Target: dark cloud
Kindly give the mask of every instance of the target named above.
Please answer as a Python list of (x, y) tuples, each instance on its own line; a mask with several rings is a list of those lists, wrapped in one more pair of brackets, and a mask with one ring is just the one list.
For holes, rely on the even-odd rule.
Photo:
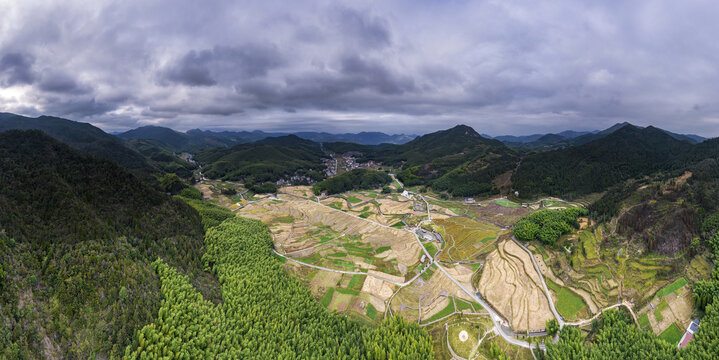
[(373, 16), (351, 8), (343, 8), (338, 10), (337, 21), (340, 29), (345, 36), (347, 40), (354, 41), (360, 46), (373, 48), (389, 46), (391, 42), (391, 35), (389, 30), (387, 21), (379, 17)]
[(36, 75), (32, 69), (35, 59), (30, 55), (18, 53), (10, 53), (0, 57), (0, 86), (4, 87), (8, 87), (16, 85), (32, 84), (36, 80)]
[(428, 132), (463, 122), (489, 134), (512, 133), (516, 134), (573, 129), (598, 129), (623, 121), (712, 136), (719, 135), (719, 43), (712, 38), (719, 30), (715, 17), (719, 4), (710, 2), (660, 2), (645, 0), (626, 2), (581, 2), (570, 0), (543, 2), (398, 0), (366, 3), (347, 0), (289, 2), (253, 1), (236, 3), (214, 0), (199, 2), (186, 0), (66, 1), (10, 1), (4, 8), (0, 34), (0, 111), (67, 116), (114, 129), (141, 124), (171, 124), (181, 129), (204, 127), (276, 129), (380, 130), (390, 132)]
[(161, 74), (162, 79), (170, 82), (193, 86), (212, 86), (218, 83), (215, 77), (225, 79), (247, 79), (266, 75), (268, 71), (281, 65), (284, 61), (282, 56), (275, 46), (249, 43), (234, 47), (222, 46), (217, 46), (212, 49), (199, 51), (191, 50), (181, 58), (167, 67)]
[(193, 49), (175, 63), (171, 65), (161, 74), (161, 78), (170, 82), (182, 84), (190, 86), (211, 86), (217, 83), (211, 76), (208, 64), (211, 54), (208, 50), (198, 53)]
[(66, 99), (54, 97), (44, 98), (43, 105), (46, 113), (56, 115), (70, 117), (87, 117), (101, 115), (105, 114), (117, 108), (115, 104), (100, 101), (96, 101), (95, 97), (85, 98), (80, 98)]
[(64, 73), (51, 73), (44, 73), (38, 85), (39, 89), (46, 92), (73, 94), (87, 94), (93, 90), (88, 86), (78, 84), (78, 82), (70, 76)]

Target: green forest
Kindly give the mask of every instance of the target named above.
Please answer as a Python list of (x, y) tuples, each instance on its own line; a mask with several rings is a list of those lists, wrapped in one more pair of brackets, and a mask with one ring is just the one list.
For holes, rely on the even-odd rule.
[(299, 358), (332, 359), (429, 359), (433, 357), (432, 343), (427, 333), (414, 323), (408, 323), (397, 317), (388, 319), (373, 329), (345, 316), (330, 313), (317, 302), (299, 279), (287, 275), (277, 257), (272, 254), (273, 242), (266, 226), (259, 221), (233, 217), (208, 230), (205, 239), (207, 252), (203, 257), (205, 265), (219, 279), (222, 286), (222, 305), (215, 305), (205, 299), (195, 290), (186, 277), (160, 259), (152, 263), (161, 281), (163, 301), (156, 320), (139, 331), (133, 344), (125, 350), (125, 359), (154, 359), (167, 357), (181, 359), (282, 359)]
[(558, 210), (540, 210), (522, 218), (514, 225), (513, 232), (518, 239), (524, 241), (528, 241), (537, 240), (549, 245), (553, 245), (559, 239), (561, 235), (569, 233), (575, 229), (580, 228), (577, 220), (579, 216), (587, 215), (588, 211), (584, 208), (569, 208)]
[(391, 183), (392, 179), (387, 173), (383, 172), (364, 169), (355, 169), (337, 176), (332, 177), (318, 183), (313, 186), (313, 191), (317, 194), (324, 192), (328, 194), (336, 194), (352, 190), (375, 189), (387, 184)]
[(10, 131), (0, 134), (0, 232), (0, 345), (0, 359), (30, 359), (42, 354), (46, 357), (66, 358), (119, 357), (141, 327), (154, 320), (160, 307), (160, 283), (150, 264), (159, 257), (186, 275), (209, 301), (220, 301), (219, 284), (211, 274), (203, 270), (202, 256), (204, 252), (203, 230), (199, 214), (184, 202), (159, 192), (117, 164), (75, 150), (36, 130), (26, 131)]
[(318, 181), (324, 178), (323, 172), (324, 166), (322, 160), (325, 156), (317, 143), (291, 135), (283, 137), (265, 139), (254, 143), (242, 144), (227, 148), (208, 148), (199, 150), (196, 156), (196, 160), (203, 165), (203, 172), (208, 178), (257, 183), (272, 182), (295, 175), (305, 176), (314, 181)]

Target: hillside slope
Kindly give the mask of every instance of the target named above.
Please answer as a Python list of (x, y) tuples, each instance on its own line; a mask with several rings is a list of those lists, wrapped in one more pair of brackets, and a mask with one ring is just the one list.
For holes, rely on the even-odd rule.
[(113, 136), (92, 125), (60, 118), (47, 116), (41, 116), (37, 118), (33, 118), (7, 113), (0, 113), (0, 132), (15, 129), (24, 130), (35, 129), (40, 130), (54, 138), (76, 149), (93, 155), (102, 158), (114, 161), (128, 169), (146, 171), (153, 171), (152, 166), (138, 153), (124, 146), (122, 142)]
[(576, 196), (605, 190), (609, 187), (627, 179), (649, 174), (672, 167), (674, 161), (692, 149), (692, 144), (678, 140), (659, 129), (650, 126), (642, 129), (630, 125), (626, 125), (607, 136), (580, 146), (533, 154), (526, 156), (512, 178), (512, 186), (523, 197), (529, 197), (540, 194), (558, 196)]
[(0, 236), (0, 334), (0, 358), (80, 358), (120, 356), (131, 341), (135, 331), (155, 318), (160, 305), (159, 282), (150, 264), (159, 257), (180, 268), (209, 299), (219, 300), (217, 281), (202, 270), (203, 232), (200, 218), (196, 211), (182, 201), (161, 194), (115, 163), (77, 151), (37, 130), (24, 131), (13, 130), (0, 133)]
[(291, 135), (281, 137), (267, 138), (254, 143), (242, 144), (227, 148), (208, 148), (198, 151), (196, 158), (203, 166), (203, 173), (210, 178), (221, 178), (225, 180), (243, 181), (256, 183), (284, 179), (295, 175), (304, 176), (316, 181), (325, 177), (322, 173), (324, 167), (322, 160), (325, 156), (321, 149), (319, 144)]

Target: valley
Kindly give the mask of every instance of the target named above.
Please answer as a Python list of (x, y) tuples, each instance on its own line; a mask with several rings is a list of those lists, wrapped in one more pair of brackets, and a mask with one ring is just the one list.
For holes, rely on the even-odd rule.
[[(159, 353), (196, 354), (261, 353), (256, 341), (289, 333), (260, 331), (248, 337), (235, 324), (256, 315), (255, 311), (277, 311), (268, 322), (282, 317), (276, 297), (293, 297), (288, 306), (317, 324), (315, 331), (344, 333), (360, 341), (357, 346), (316, 342), (294, 342), (291, 351), (336, 351), (370, 358), (393, 339), (387, 327), (412, 335), (413, 351), (427, 351), (436, 359), (517, 358), (562, 358), (565, 344), (623, 326), (668, 356), (692, 333), (683, 331), (701, 317), (712, 319), (713, 258), (706, 235), (719, 225), (719, 216), (704, 216), (714, 205), (699, 200), (714, 197), (712, 190), (719, 164), (706, 160), (675, 171), (620, 181), (601, 192), (583, 193), (569, 186), (566, 198), (548, 195), (525, 197), (511, 191), (512, 178), (504, 170), (508, 160), (518, 161), (514, 174), (524, 166), (509, 149), (496, 150), (503, 145), (485, 141), (469, 128), (461, 126), (399, 145), (319, 144), (290, 135), (227, 147), (199, 149), (200, 155), (170, 152), (171, 145), (152, 139), (128, 139), (128, 148), (145, 156), (149, 167), (143, 170), (111, 168), (111, 160), (93, 165), (116, 175), (109, 181), (102, 173), (85, 169), (89, 177), (117, 187), (109, 195), (98, 189), (99, 196), (62, 203), (69, 211), (97, 207), (101, 218), (78, 221), (96, 234), (130, 234), (118, 263), (139, 262), (140, 278), (158, 276), (142, 302), (151, 304), (123, 335), (111, 349), (101, 351), (131, 359)], [(19, 220), (38, 223), (31, 210), (6, 193), (0, 200), (15, 207), (22, 216), (2, 218), (12, 237), (27, 239), (44, 231), (52, 238), (94, 244), (71, 229), (87, 228), (57, 214), (45, 204), (41, 208), (53, 217), (42, 220), (64, 224), (65, 230), (44, 225), (31, 232)], [(29, 138), (25, 145), (15, 142), (5, 149), (12, 161), (4, 163), (10, 174), (27, 174), (13, 164), (32, 160), (29, 149), (43, 149), (43, 142), (55, 144), (45, 150), (73, 164), (83, 163), (79, 155), (38, 131), (11, 135)], [(92, 354), (109, 347), (109, 341), (96, 339), (81, 348), (69, 345), (89, 329), (76, 326), (58, 343), (23, 343), (26, 348), (41, 348), (48, 354)], [(193, 308), (204, 309), (196, 331), (225, 339), (221, 345), (198, 338), (179, 348), (176, 339)], [(87, 188), (88, 179), (54, 165), (46, 159), (39, 171), (58, 178), (67, 189)], [(39, 313), (49, 313), (54, 296), (63, 296), (62, 306), (75, 313), (81, 304), (68, 300), (67, 289), (44, 277), (39, 281), (54, 290), (37, 304)], [(170, 221), (159, 239), (159, 220), (143, 219), (139, 212), (111, 212), (101, 200), (158, 213)], [(10, 288), (21, 310), (41, 292), (32, 283), (22, 282)], [(493, 185), (454, 192), (444, 188), (464, 182), (464, 170), (479, 178), (496, 176)], [(629, 128), (589, 143), (588, 152), (623, 137), (664, 136)], [(173, 246), (172, 228), (192, 227), (180, 248), (192, 248), (190, 263), (182, 265), (183, 256)], [(248, 309), (249, 303), (238, 300), (234, 282), (241, 282), (259, 294), (252, 300), (268, 307)], [(14, 178), (7, 182), (21, 193), (33, 194), (39, 190)], [(246, 273), (262, 263), (274, 269), (269, 277)], [(437, 146), (436, 159), (416, 154), (417, 147)], [(136, 281), (111, 296), (127, 299), (126, 291), (138, 291)], [(341, 172), (326, 171), (336, 158), (346, 159)], [(290, 292), (263, 290), (276, 286), (275, 280), (287, 285)], [(702, 147), (688, 147), (690, 156), (712, 152)], [(686, 154), (671, 154), (666, 167), (670, 168)], [(492, 158), (499, 159), (498, 169), (480, 165)], [(14, 253), (8, 240), (3, 240), (4, 257)], [(443, 148), (443, 140), (460, 136), (451, 148)], [(46, 331), (57, 324), (35, 323), (34, 328)], [(598, 339), (586, 351), (604, 351)], [(251, 253), (237, 252), (238, 243), (251, 247)], [(23, 257), (22, 262), (38, 270), (41, 265)], [(144, 193), (128, 196), (128, 184)], [(212, 322), (224, 324), (222, 333), (208, 325)], [(38, 194), (37, 204), (54, 198)], [(408, 156), (402, 159), (390, 154), (388, 149)], [(56, 249), (59, 255), (80, 250)], [(689, 340), (687, 353), (697, 347)], [(340, 155), (327, 149), (348, 150)], [(204, 247), (197, 241), (204, 232)], [(137, 304), (125, 311), (137, 312)], [(551, 161), (566, 161), (561, 155)], [(138, 205), (149, 200), (155, 205)]]

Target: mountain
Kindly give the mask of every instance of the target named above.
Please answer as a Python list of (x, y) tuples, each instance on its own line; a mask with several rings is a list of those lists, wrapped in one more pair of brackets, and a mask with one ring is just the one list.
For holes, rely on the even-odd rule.
[(555, 134), (536, 134), (521, 136), (506, 135), (494, 137), (489, 137), (503, 142), (509, 144), (519, 144), (535, 142), (539, 140), (539, 139), (548, 135), (557, 135), (564, 139), (573, 139), (580, 136), (598, 132), (598, 131), (591, 132), (589, 131), (579, 131), (568, 130)]
[(113, 162), (78, 151), (37, 130), (10, 130), (0, 134), (0, 245), (0, 346), (0, 357), (10, 359), (33, 358), (120, 358), (141, 326), (156, 319), (161, 301), (159, 280), (150, 264), (159, 257), (179, 268), (212, 301), (219, 301), (217, 280), (203, 270), (202, 256), (204, 252), (203, 229), (198, 213), (182, 201), (158, 192), (124, 168)]
[(128, 148), (120, 141), (113, 136), (92, 125), (60, 118), (47, 116), (41, 116), (37, 118), (33, 118), (7, 113), (0, 113), (0, 132), (15, 129), (27, 130), (32, 129), (40, 130), (54, 138), (78, 150), (106, 159), (114, 161), (129, 169), (144, 171), (153, 171), (152, 167), (143, 156)]
[[(494, 139), (499, 140), (511, 147), (516, 148), (543, 151), (559, 149), (571, 146), (576, 146), (600, 139), (616, 131), (629, 124), (627, 121), (622, 123), (618, 123), (604, 130), (586, 131), (575, 131), (569, 130), (554, 134), (536, 134), (524, 136), (515, 136), (507, 135), (494, 137)], [(707, 140), (701, 136), (690, 134), (678, 134), (663, 130), (661, 130), (678, 140), (683, 140), (694, 144)]]
[(175, 155), (176, 148), (163, 142), (155, 140), (148, 140), (138, 139), (136, 140), (129, 140), (125, 142), (126, 146), (136, 151), (145, 157), (150, 162), (165, 173), (173, 173), (183, 178), (189, 178), (193, 176), (193, 170), (197, 168), (196, 165), (186, 160)]
[(377, 145), (385, 143), (394, 144), (404, 144), (416, 138), (416, 135), (410, 135), (400, 134), (390, 135), (380, 132), (363, 132), (357, 133), (331, 134), (322, 132), (318, 133), (314, 132), (299, 132), (294, 135), (317, 142), (349, 142), (367, 145)]
[(367, 145), (376, 145), (384, 143), (403, 144), (410, 141), (417, 136), (400, 134), (390, 135), (380, 132), (369, 132), (334, 134), (323, 132), (300, 132), (292, 133), (282, 132), (244, 131), (215, 131), (195, 129), (182, 133), (166, 128), (147, 126), (128, 131), (117, 135), (124, 139), (150, 139), (163, 141), (173, 145), (177, 149), (185, 151), (194, 150), (204, 147), (230, 146), (245, 143), (255, 142), (270, 137), (279, 137), (289, 135), (295, 135), (301, 138), (317, 142), (348, 142)]
[(521, 136), (505, 135), (493, 137), (493, 139), (501, 141), (505, 143), (526, 143), (530, 142), (535, 141), (541, 137), (546, 134), (534, 134), (530, 135)]
[(116, 135), (120, 138), (126, 140), (154, 140), (170, 145), (169, 150), (176, 152), (184, 152), (193, 151), (205, 147), (227, 147), (244, 141), (221, 136), (217, 136), (197, 131), (185, 133), (178, 132), (169, 128), (156, 126), (144, 126)]
[(512, 177), (512, 185), (524, 198), (539, 194), (562, 196), (576, 196), (605, 190), (609, 187), (624, 180), (650, 174), (657, 171), (671, 168), (672, 162), (692, 150), (692, 144), (675, 139), (662, 130), (652, 127), (640, 128), (627, 123), (604, 137), (579, 146), (527, 155)]
[(373, 148), (357, 148), (366, 153), (367, 158), (382, 162), (383, 164), (402, 168), (397, 177), (407, 186), (420, 185), (428, 185), (438, 191), (447, 191), (455, 196), (469, 196), (494, 193), (498, 192), (501, 185), (493, 184), (494, 180), (514, 168), (518, 159), (517, 154), (498, 140), (484, 138), (469, 126), (459, 125), (450, 129), (423, 135), (403, 145), (386, 145)]
[(227, 180), (242, 181), (255, 183), (285, 179), (296, 175), (304, 177), (304, 182), (317, 181), (324, 178), (323, 172), (325, 167), (323, 161), (325, 156), (319, 144), (309, 140), (302, 139), (294, 135), (266, 138), (257, 142), (237, 145), (229, 148), (206, 148), (198, 151), (195, 158), (203, 167), (204, 175), (210, 178), (221, 178)]

